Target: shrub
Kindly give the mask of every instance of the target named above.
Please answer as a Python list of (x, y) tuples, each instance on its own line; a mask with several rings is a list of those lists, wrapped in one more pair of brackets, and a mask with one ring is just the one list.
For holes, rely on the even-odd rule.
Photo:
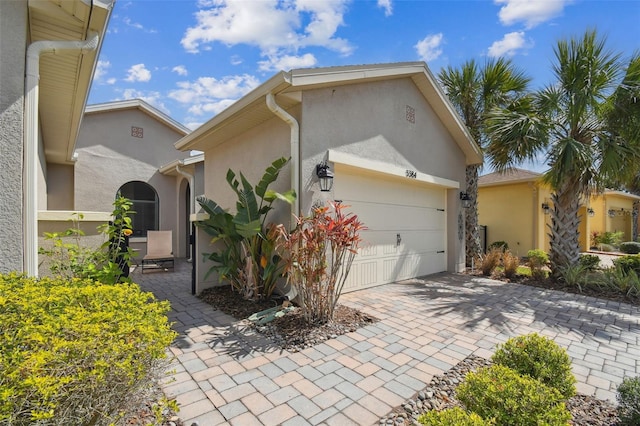
[(529, 376), (540, 381), (544, 384), (555, 389), (566, 399), (576, 394), (575, 384), (576, 380), (571, 371), (571, 362), (565, 350), (560, 347), (552, 340), (534, 333), (512, 338), (499, 346), (492, 357), (493, 362), (510, 368), (523, 375)]
[(583, 255), (580, 255), (579, 262), (583, 267), (589, 271), (593, 271), (599, 268), (600, 262), (600, 257), (596, 255), (585, 254), (581, 254)]
[(617, 232), (606, 232), (595, 235), (594, 242), (597, 245), (607, 245), (617, 247), (622, 241), (623, 236), (625, 232), (619, 231)]
[(297, 292), (302, 313), (308, 324), (323, 324), (333, 319), (333, 314), (361, 240), (359, 235), (360, 231), (366, 229), (355, 214), (342, 212), (345, 207), (338, 203), (330, 203), (330, 207), (320, 207), (315, 209), (312, 216), (297, 218), (297, 228), (290, 234), (280, 227), (284, 248), (289, 254), (286, 266), (289, 281)]
[(531, 269), (532, 274), (532, 278), (537, 279), (542, 279), (546, 278), (547, 274), (545, 268), (549, 260), (547, 253), (542, 250), (538, 249), (530, 250), (527, 252), (528, 264)]
[(587, 267), (579, 263), (580, 264), (569, 265), (559, 268), (560, 274), (559, 279), (564, 282), (568, 285), (572, 287), (577, 287), (581, 293), (584, 287), (587, 283), (589, 276)]
[(514, 255), (508, 250), (503, 253), (502, 260), (504, 268), (504, 273), (506, 278), (510, 279), (514, 278), (517, 274), (520, 264), (520, 260), (518, 256)]
[(627, 254), (639, 254), (640, 252), (640, 242), (636, 242), (630, 241), (628, 242), (624, 242), (620, 244), (620, 251)]
[(492, 421), (486, 421), (477, 414), (472, 412), (470, 413), (465, 411), (459, 407), (452, 408), (439, 411), (433, 410), (426, 413), (418, 417), (417, 421), (422, 425), (429, 426), (486, 426), (496, 424)]
[(640, 255), (626, 255), (613, 260), (614, 266), (619, 267), (625, 272), (634, 271), (638, 274), (640, 274)]
[(485, 254), (480, 256), (477, 262), (481, 271), (484, 276), (490, 276), (498, 265), (499, 265), (502, 254), (502, 250), (495, 248)]
[(49, 257), (50, 271), (53, 276), (70, 279), (72, 278), (91, 279), (107, 284), (122, 282), (130, 282), (129, 273), (133, 252), (128, 246), (128, 237), (131, 233), (131, 221), (130, 214), (136, 213), (131, 210), (133, 203), (126, 198), (118, 196), (113, 204), (112, 221), (108, 224), (101, 225), (98, 229), (105, 237), (104, 243), (97, 249), (93, 249), (80, 245), (81, 239), (85, 234), (79, 227), (79, 221), (83, 218), (82, 214), (74, 214), (73, 226), (62, 233), (44, 233), (45, 239), (53, 242), (50, 249), (40, 248), (39, 253)]
[(16, 275), (0, 276), (0, 424), (23, 425), (31, 424), (54, 425), (107, 424), (141, 389), (146, 388), (164, 364), (165, 350), (175, 336), (165, 314), (169, 308), (168, 302), (157, 302), (150, 293), (143, 293), (136, 284), (105, 285), (88, 280), (34, 279)]
[(615, 266), (604, 271), (597, 283), (600, 286), (628, 297), (636, 297), (640, 296), (640, 278), (635, 269), (625, 268), (619, 265), (613, 265)]
[(276, 249), (277, 243), (276, 238), (279, 233), (274, 225), (266, 223), (268, 213), (273, 209), (272, 205), (277, 199), (291, 204), (296, 198), (295, 190), (291, 189), (281, 194), (267, 188), (276, 181), (281, 171), (290, 160), (280, 157), (268, 167), (257, 185), (250, 184), (241, 172), (238, 177), (230, 168), (227, 172), (226, 181), (237, 197), (235, 216), (229, 213), (214, 201), (202, 196), (196, 199), (210, 218), (195, 223), (212, 237), (211, 244), (218, 243), (219, 250), (209, 253), (204, 253), (205, 257), (215, 263), (206, 274), (217, 272), (219, 280), (228, 280), (233, 289), (249, 300), (255, 300), (269, 298), (284, 270), (284, 262), (281, 255)]
[(620, 424), (624, 426), (629, 426), (640, 425), (640, 376), (632, 378), (626, 377), (618, 387), (617, 390), (618, 412), (620, 420)]
[(527, 376), (521, 376), (515, 371), (503, 365), (494, 365), (468, 374), (463, 382), (458, 386), (456, 391), (458, 399), (470, 410), (485, 418), (495, 419), (496, 424), (505, 426), (534, 425), (565, 426), (571, 418), (571, 414), (566, 408), (561, 395), (556, 389), (547, 386), (537, 380)]
[(509, 249), (508, 243), (505, 241), (495, 241), (488, 246), (488, 251), (490, 251), (494, 249), (500, 249), (501, 251), (505, 251)]

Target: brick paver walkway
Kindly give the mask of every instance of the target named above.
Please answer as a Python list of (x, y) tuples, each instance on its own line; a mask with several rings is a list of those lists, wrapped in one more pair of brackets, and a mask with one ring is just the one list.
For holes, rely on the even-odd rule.
[(142, 274), (134, 272), (133, 279), (161, 299), (170, 300), (173, 309), (169, 317), (180, 335), (170, 349), (176, 357), (172, 365), (175, 372), (163, 386), (167, 396), (176, 398), (180, 406), (180, 416), (187, 426), (195, 422), (201, 426), (224, 425), (371, 425), (426, 385), (434, 375), (440, 374), (471, 354), (489, 357), (497, 344), (513, 336), (534, 332), (550, 337), (567, 350), (571, 358), (579, 392), (614, 401), (616, 387), (624, 377), (640, 375), (640, 309), (627, 304), (459, 275), (441, 274), (342, 295), (341, 302), (379, 318), (379, 322), (297, 353), (283, 351), (229, 316), (217, 311), (190, 294), (190, 265), (178, 261), (176, 272)]

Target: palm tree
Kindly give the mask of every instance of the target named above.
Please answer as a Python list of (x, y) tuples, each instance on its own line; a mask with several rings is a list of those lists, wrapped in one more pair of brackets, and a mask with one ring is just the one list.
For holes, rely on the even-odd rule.
[(556, 83), (528, 96), (518, 99), (508, 108), (497, 109), (491, 112), (487, 130), (491, 135), (491, 142), (486, 152), (496, 170), (506, 170), (527, 160), (544, 157), (549, 170), (544, 174), (544, 180), (552, 188), (551, 235), (550, 260), (553, 274), (558, 276), (563, 267), (576, 263), (579, 259), (579, 222), (578, 211), (580, 203), (595, 191), (601, 191), (606, 182), (626, 182), (640, 161), (640, 152), (638, 134), (637, 98), (633, 98), (640, 86), (640, 69), (637, 52), (626, 67), (620, 54), (606, 50), (606, 39), (598, 37), (595, 30), (588, 30), (580, 39), (560, 40), (554, 50), (556, 63), (553, 67)]
[[(514, 100), (526, 93), (528, 84), (531, 79), (515, 67), (510, 60), (501, 58), (496, 60), (488, 60), (481, 69), (472, 59), (458, 68), (447, 67), (438, 73), (438, 80), (475, 140), (481, 148), (487, 145), (487, 135), (485, 129), (485, 123), (487, 115), (493, 108), (506, 106), (512, 104)], [(471, 197), (471, 202), (465, 213), (466, 233), (466, 260), (467, 266), (471, 265), (472, 260), (480, 254), (480, 245), (478, 227), (477, 196), (478, 190), (477, 184), (480, 165), (468, 165), (466, 169), (466, 192)]]

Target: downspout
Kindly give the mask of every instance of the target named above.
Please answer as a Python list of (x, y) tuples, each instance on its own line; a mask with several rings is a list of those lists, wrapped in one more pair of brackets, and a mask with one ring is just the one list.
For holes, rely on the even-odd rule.
[(26, 274), (34, 277), (38, 277), (38, 251), (37, 194), (39, 123), (38, 109), (39, 105), (39, 65), (40, 55), (46, 53), (54, 54), (64, 51), (78, 51), (82, 54), (98, 49), (99, 36), (96, 32), (84, 41), (50, 41), (44, 40), (31, 43), (27, 50), (24, 113), (24, 172), (23, 195), (24, 199), (23, 214), (23, 267)]
[(300, 168), (299, 164), (300, 160), (299, 143), (300, 136), (299, 135), (299, 124), (296, 119), (277, 104), (272, 93), (267, 93), (266, 98), (267, 107), (277, 116), (288, 124), (291, 129), (290, 141), (291, 161), (291, 187), (297, 194), (291, 209), (293, 215), (300, 216), (299, 198), (301, 193), (299, 188), (300, 184)]
[[(190, 219), (195, 213), (195, 191), (194, 184), (195, 180), (193, 175), (181, 169), (181, 166), (185, 166), (183, 162), (180, 162), (175, 168), (176, 172), (184, 176), (189, 180), (190, 190)], [(193, 258), (189, 257), (188, 262), (192, 262)], [(191, 233), (189, 230), (189, 234), (191, 237)]]

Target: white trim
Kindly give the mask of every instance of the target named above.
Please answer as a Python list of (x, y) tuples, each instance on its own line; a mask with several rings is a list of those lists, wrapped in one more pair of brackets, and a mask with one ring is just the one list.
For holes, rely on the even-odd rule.
[(111, 221), (113, 217), (111, 213), (107, 212), (83, 211), (66, 211), (42, 210), (38, 212), (37, 217), (39, 221), (64, 221), (77, 220), (81, 222), (107, 222)]
[(596, 197), (600, 195), (613, 195), (636, 200), (640, 200), (640, 196), (626, 192), (622, 191), (614, 190), (605, 190), (603, 194), (595, 194)]
[(407, 177), (407, 173), (409, 169), (374, 160), (366, 159), (355, 155), (333, 150), (328, 150), (328, 161), (341, 164), (389, 175), (405, 178), (412, 181), (416, 181), (430, 184), (436, 186), (452, 189), (460, 189), (460, 182), (424, 173), (416, 170), (415, 177)]

